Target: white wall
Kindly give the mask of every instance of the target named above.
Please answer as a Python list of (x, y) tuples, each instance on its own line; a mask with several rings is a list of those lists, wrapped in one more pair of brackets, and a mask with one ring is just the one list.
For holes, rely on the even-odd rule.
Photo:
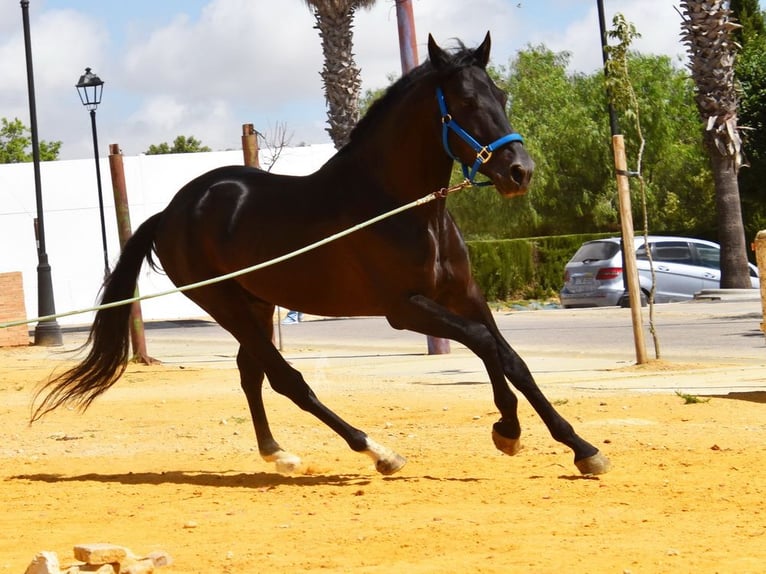
[[(94, 159), (47, 162), (41, 163), (41, 173), (46, 249), (51, 267), (56, 311), (62, 312), (82, 309), (96, 304), (103, 277), (103, 254)], [(34, 230), (36, 208), (33, 164), (0, 164), (0, 272), (21, 271), (23, 275), (26, 308), (29, 319), (37, 316), (37, 254)], [(136, 229), (145, 219), (164, 208), (176, 192), (189, 180), (216, 167), (243, 163), (242, 151), (123, 157), (132, 228)], [(297, 148), (285, 148), (271, 170), (275, 173), (302, 175), (315, 171), (334, 154), (331, 143)], [(205, 313), (181, 293), (142, 302), (143, 317), (148, 320), (202, 317)], [(109, 260), (111, 265), (120, 254), (108, 158), (100, 159)], [(142, 294), (157, 293), (174, 287), (167, 279), (144, 266), (138, 283)], [(91, 323), (93, 313), (87, 313), (59, 319), (59, 324), (66, 325)]]

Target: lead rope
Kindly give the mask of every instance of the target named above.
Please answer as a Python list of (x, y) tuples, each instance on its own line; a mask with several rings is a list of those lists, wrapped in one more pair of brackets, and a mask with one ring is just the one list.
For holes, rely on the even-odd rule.
[(257, 264), (232, 272), (209, 279), (189, 284), (166, 291), (131, 298), (82, 309), (28, 319), (23, 319), (0, 323), (0, 329), (61, 318), (90, 312), (103, 310), (150, 299), (157, 298), (214, 284), (247, 274), (285, 261), (312, 250), (412, 208), (427, 204), (437, 199), (445, 198), (450, 194), (461, 190), (473, 184), (466, 178), (462, 182), (433, 192), (425, 196), (327, 237), (317, 241), (297, 250)]

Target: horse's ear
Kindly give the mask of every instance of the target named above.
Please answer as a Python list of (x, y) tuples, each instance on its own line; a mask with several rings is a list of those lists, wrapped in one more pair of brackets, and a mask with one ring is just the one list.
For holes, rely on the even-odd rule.
[(487, 31), (485, 38), (479, 47), (475, 51), (475, 57), (482, 67), (486, 67), (489, 61), (490, 52), (491, 44), (490, 32)]
[(445, 51), (437, 45), (432, 35), (429, 32), (428, 41), (428, 48), (429, 58), (436, 69), (440, 68), (448, 61), (448, 57)]

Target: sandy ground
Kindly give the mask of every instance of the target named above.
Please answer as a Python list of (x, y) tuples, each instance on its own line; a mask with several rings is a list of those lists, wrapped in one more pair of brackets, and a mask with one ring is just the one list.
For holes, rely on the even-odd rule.
[[(364, 362), (376, 375), (319, 357), (307, 358), (300, 366), (325, 402), (372, 437), (408, 458), (408, 464), (394, 477), (378, 476), (368, 458), (352, 452), (326, 427), (269, 390), (265, 399), (278, 440), (305, 461), (300, 473), (282, 476), (257, 456), (246, 405), (231, 361), (210, 365), (131, 366), (124, 378), (84, 414), (61, 410), (30, 427), (27, 422), (33, 388), (52, 368), (34, 349), (0, 349), (0, 414), (0, 573), (21, 574), (38, 550), (56, 551), (63, 565), (73, 564), (72, 547), (79, 543), (108, 542), (126, 546), (138, 554), (164, 549), (175, 561), (161, 571), (171, 574), (210, 572), (592, 572), (596, 573), (709, 572), (763, 572), (766, 568), (766, 398), (757, 392), (690, 405), (673, 393), (556, 391), (551, 380), (540, 383), (579, 432), (612, 459), (613, 471), (598, 477), (580, 477), (566, 448), (553, 441), (529, 405), (521, 400), (524, 449), (513, 458), (494, 451), (489, 431), (496, 417), (488, 385), (475, 376), (428, 377), (439, 357), (419, 357), (424, 366), (419, 378), (397, 365), (413, 357), (375, 358)], [(639, 376), (673, 378), (673, 366), (644, 370)], [(601, 375), (613, 378), (636, 376), (635, 370), (625, 369)], [(721, 375), (701, 369), (699, 377)]]

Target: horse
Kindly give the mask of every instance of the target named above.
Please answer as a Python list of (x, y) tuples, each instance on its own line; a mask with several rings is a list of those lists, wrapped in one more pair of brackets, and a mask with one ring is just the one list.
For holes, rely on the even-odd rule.
[[(177, 287), (224, 275), (297, 250), (448, 185), (455, 159), (471, 180), (481, 172), (502, 196), (510, 198), (527, 192), (534, 166), (520, 135), (512, 130), (508, 119), (506, 95), (487, 74), (491, 40), (488, 32), (481, 44), (472, 50), (459, 41), (455, 47), (443, 50), (429, 34), (427, 60), (391, 85), (353, 129), (348, 142), (316, 172), (305, 176), (278, 175), (247, 166), (220, 167), (199, 176), (180, 189), (164, 210), (146, 219), (127, 242), (113, 270), (104, 283), (101, 300), (106, 303), (132, 298), (143, 261), (162, 269)], [(261, 393), (265, 376), (272, 388), (333, 429), (353, 450), (370, 456), (379, 474), (390, 475), (401, 469), (407, 460), (354, 427), (322, 403), (299, 372), (288, 363), (272, 343), (275, 305), (322, 316), (384, 316), (392, 327), (459, 342), (483, 360), (500, 417), (490, 431), (495, 447), (510, 456), (519, 452), (521, 428), (517, 414), (518, 400), (507, 381), (525, 396), (546, 425), (553, 438), (573, 450), (575, 467), (585, 475), (608, 472), (609, 459), (579, 435), (543, 395), (524, 361), (501, 335), (481, 290), (472, 277), (467, 250), (459, 230), (446, 207), (446, 198), (440, 197), (280, 263), (184, 292), (238, 341), (237, 363), (241, 387), (248, 403), (260, 456), (283, 473), (298, 469), (300, 457), (282, 448), (271, 432)], [(65, 403), (85, 409), (120, 378), (128, 362), (130, 306), (125, 305), (99, 310), (94, 317), (82, 361), (41, 386), (34, 399), (32, 422)]]

